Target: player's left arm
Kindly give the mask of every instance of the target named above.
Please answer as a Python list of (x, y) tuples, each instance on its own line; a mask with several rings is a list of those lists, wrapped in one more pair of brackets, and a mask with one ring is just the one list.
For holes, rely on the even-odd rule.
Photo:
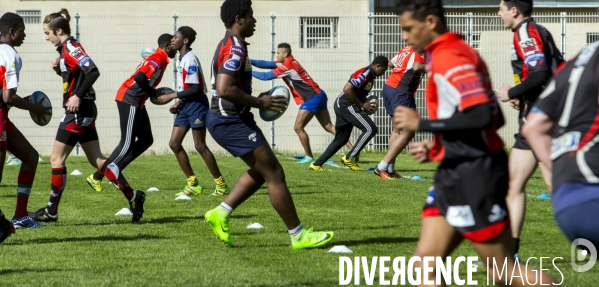
[(273, 71), (264, 72), (252, 71), (252, 76), (263, 81), (273, 80), (277, 78), (277, 77)]
[(251, 59), (250, 61), (252, 65), (253, 66), (264, 69), (273, 69), (277, 68), (277, 63), (274, 61), (261, 60), (257, 60)]
[[(551, 78), (552, 72), (550, 66), (550, 61), (553, 59), (546, 59), (544, 52), (544, 45), (550, 43), (544, 43), (539, 31), (536, 27), (532, 27), (528, 30), (530, 38), (521, 41), (515, 48), (520, 55), (523, 55), (524, 63), (527, 67), (529, 72), (525, 80), (508, 90), (508, 95), (509, 99), (516, 99), (527, 95), (529, 91), (545, 84)], [(537, 98), (529, 98), (528, 101), (535, 101)]]
[(486, 80), (482, 79), (474, 63), (464, 55), (460, 54), (447, 53), (446, 57), (452, 57), (454, 60), (449, 63), (438, 63), (441, 65), (435, 73), (438, 90), (445, 94), (439, 96), (448, 97), (452, 97), (459, 103), (450, 117), (445, 119), (424, 120), (419, 117), (416, 111), (405, 107), (399, 106), (394, 113), (394, 121), (397, 128), (413, 131), (445, 132), (459, 130), (478, 130), (485, 129), (493, 123), (493, 116), (495, 107), (492, 104), (486, 88)]
[(413, 64), (413, 69), (415, 72), (422, 73), (426, 72), (426, 66), (425, 62), (426, 62), (425, 58), (423, 54), (415, 53), (415, 60)]
[(68, 55), (64, 55), (68, 58), (64, 60), (76, 66), (76, 68), (82, 71), (85, 77), (84, 80), (78, 88), (77, 90), (73, 91), (75, 96), (77, 96), (79, 99), (85, 96), (86, 92), (90, 90), (92, 86), (99, 77), (100, 73), (97, 67), (90, 57), (78, 43), (74, 43), (71, 45), (67, 45), (67, 51)]

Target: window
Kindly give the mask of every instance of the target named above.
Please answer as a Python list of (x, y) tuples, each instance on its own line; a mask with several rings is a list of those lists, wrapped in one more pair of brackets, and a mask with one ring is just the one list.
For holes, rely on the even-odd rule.
[(338, 17), (300, 17), (300, 48), (337, 48), (337, 33)]
[(593, 33), (587, 33), (587, 45), (589, 45), (595, 42), (599, 41), (599, 33), (595, 33), (597, 32)]
[(16, 14), (20, 15), (23, 19), (25, 24), (40, 24), (41, 22), (41, 11), (39, 10), (18, 10), (17, 9)]

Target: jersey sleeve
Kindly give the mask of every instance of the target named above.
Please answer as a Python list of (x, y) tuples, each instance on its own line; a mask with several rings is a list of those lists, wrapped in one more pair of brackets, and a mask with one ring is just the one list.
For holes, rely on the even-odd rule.
[(160, 65), (159, 60), (153, 57), (149, 56), (144, 60), (140, 66), (137, 71), (140, 72), (144, 73), (148, 79), (152, 78), (154, 74), (156, 71), (161, 69)]
[(353, 73), (349, 80), (349, 81), (354, 87), (359, 88), (363, 87), (367, 84), (368, 80), (368, 71), (370, 70), (362, 68)]
[(416, 53), (415, 51), (415, 58), (414, 62), (421, 63), (426, 63), (426, 60), (424, 54)]
[(490, 102), (490, 98), (485, 87), (485, 80), (481, 78), (481, 74), (477, 68), (476, 62), (465, 55), (456, 53), (447, 52), (439, 54), (438, 58), (443, 59), (449, 59), (444, 61), (437, 61), (433, 71), (439, 97), (450, 97), (449, 102), (458, 103), (458, 110), (463, 111), (474, 106)]
[(185, 72), (185, 78), (184, 83), (187, 84), (198, 84), (200, 83), (199, 79), (200, 67), (199, 63), (195, 57), (190, 57), (185, 61), (183, 63), (183, 68)]
[(277, 63), (277, 68), (273, 69), (272, 71), (277, 78), (281, 78), (286, 76), (290, 74), (293, 69), (291, 63), (286, 61), (287, 62), (281, 63)]
[(17, 63), (17, 59), (6, 58), (2, 57), (4, 58), (0, 58), (0, 71), (2, 80), (1, 84), (3, 90), (16, 89), (18, 88), (18, 78)]
[(529, 24), (520, 28), (517, 33), (519, 33), (519, 43), (514, 47), (523, 60), (528, 69), (529, 73), (544, 71), (551, 71), (549, 65), (544, 53), (544, 43), (539, 30), (533, 25)]
[(237, 73), (241, 72), (241, 68), (245, 66), (245, 62), (246, 56), (245, 50), (241, 46), (237, 45), (231, 45), (229, 49), (225, 49), (220, 56), (224, 58), (220, 67), (219, 68), (218, 73), (226, 74), (235, 78)]
[(396, 54), (390, 61), (393, 65), (395, 67), (399, 66), (400, 65), (399, 60), (399, 54)]
[(79, 43), (67, 42), (66, 46), (68, 57), (66, 61), (70, 64), (76, 67), (81, 70), (86, 74), (93, 70), (97, 68), (92, 60)]

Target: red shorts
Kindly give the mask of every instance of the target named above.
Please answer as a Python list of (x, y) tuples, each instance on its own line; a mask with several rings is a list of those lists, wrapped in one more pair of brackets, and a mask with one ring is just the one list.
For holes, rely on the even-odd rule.
[(14, 125), (10, 120), (8, 117), (8, 108), (0, 108), (0, 147), (4, 147), (8, 146), (8, 133), (13, 130), (15, 126)]

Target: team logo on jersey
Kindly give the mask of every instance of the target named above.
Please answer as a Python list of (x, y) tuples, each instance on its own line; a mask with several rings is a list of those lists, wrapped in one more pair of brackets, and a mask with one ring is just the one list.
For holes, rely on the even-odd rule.
[(224, 68), (233, 71), (237, 71), (240, 69), (241, 65), (241, 61), (238, 59), (229, 59), (223, 64)]
[(365, 89), (366, 91), (370, 91), (372, 88), (372, 82), (370, 82), (366, 85)]
[(530, 66), (534, 67), (538, 63), (542, 63), (545, 59), (545, 57), (543, 53), (538, 52), (536, 53), (530, 54), (526, 56), (525, 63)]
[(238, 46), (235, 46), (235, 45), (231, 47), (231, 54), (234, 54), (240, 56), (238, 57), (242, 57), (244, 56), (244, 52), (242, 47)]
[(188, 69), (188, 70), (187, 74), (190, 75), (192, 75), (196, 73), (197, 71), (197, 67), (195, 66), (190, 66)]
[(160, 65), (156, 62), (154, 60), (150, 60), (149, 63), (153, 64), (156, 68), (160, 69)]
[(533, 38), (529, 38), (520, 42), (520, 44), (521, 48), (524, 53), (525, 54), (534, 53), (538, 51), (538, 47), (535, 39)]
[(16, 61), (13, 61), (12, 66), (13, 69), (17, 68), (16, 67)]

